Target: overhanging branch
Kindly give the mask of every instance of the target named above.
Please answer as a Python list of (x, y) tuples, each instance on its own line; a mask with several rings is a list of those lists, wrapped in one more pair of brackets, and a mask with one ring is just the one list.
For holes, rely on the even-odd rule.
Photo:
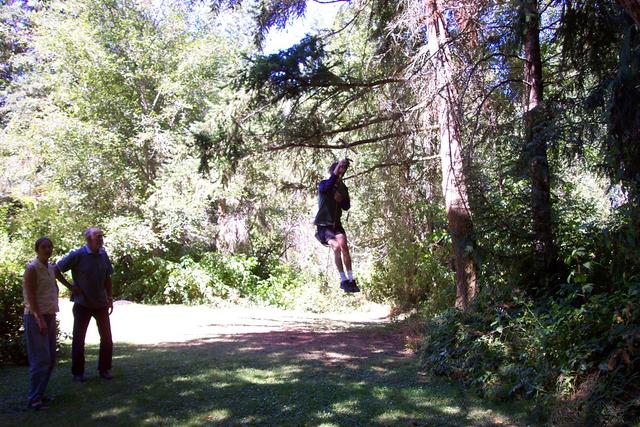
[(403, 131), (365, 139), (357, 140), (353, 142), (339, 145), (337, 144), (314, 144), (303, 142), (295, 142), (269, 147), (265, 150), (268, 152), (273, 151), (278, 151), (298, 147), (320, 149), (333, 149), (337, 150), (346, 149), (362, 145), (374, 143), (391, 139), (410, 135), (415, 133), (415, 131)]
[(435, 160), (441, 157), (438, 155), (429, 156), (424, 158), (417, 159), (407, 160), (400, 162), (387, 162), (378, 164), (371, 167), (361, 172), (349, 176), (344, 178), (344, 180), (352, 179), (353, 178), (370, 173), (378, 169), (387, 167), (396, 166), (401, 166), (409, 164), (415, 164), (431, 160)]

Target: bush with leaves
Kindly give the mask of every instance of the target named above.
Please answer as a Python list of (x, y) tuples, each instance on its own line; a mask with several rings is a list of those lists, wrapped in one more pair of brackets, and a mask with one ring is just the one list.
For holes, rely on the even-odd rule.
[(26, 363), (26, 353), (23, 340), (23, 322), (22, 317), (23, 313), (22, 278), (15, 265), (9, 265), (3, 262), (0, 265), (0, 366), (10, 362), (22, 364)]
[(291, 268), (277, 261), (272, 261), (267, 269), (268, 274), (263, 277), (257, 274), (264, 268), (255, 257), (240, 254), (228, 255), (217, 252), (209, 252), (201, 255), (185, 255), (176, 260), (172, 260), (170, 254), (160, 257), (149, 254), (126, 259), (126, 269), (116, 270), (114, 277), (114, 293), (117, 297), (145, 303), (196, 304), (217, 304), (224, 300), (235, 301), (241, 299), (257, 303), (292, 308), (301, 285), (298, 274)]
[(18, 248), (16, 244), (10, 240), (8, 232), (9, 218), (15, 214), (17, 205), (13, 200), (3, 199), (0, 203), (0, 366), (10, 362), (21, 363), (26, 363), (26, 354), (23, 341), (23, 322), (22, 318), (23, 312), (22, 279), (20, 264), (16, 255)]
[[(629, 269), (620, 275), (612, 274), (620, 260), (613, 255), (626, 247), (622, 229), (617, 232), (592, 236), (591, 246), (574, 249), (564, 260), (570, 272), (565, 283), (559, 285), (557, 291), (544, 297), (532, 298), (522, 291), (506, 292), (507, 287), (485, 289), (479, 299), (476, 311), (470, 314), (449, 310), (429, 321), (421, 353), (423, 366), (433, 374), (457, 379), (475, 388), (485, 397), (501, 400), (523, 397), (578, 399), (582, 416), (603, 421), (612, 407), (629, 419), (638, 415), (637, 400), (640, 375), (640, 307), (637, 301), (640, 294), (640, 276)], [(576, 391), (588, 383), (588, 389), (576, 396)]]
[[(45, 234), (45, 228), (48, 223), (41, 220), (49, 214), (51, 208), (48, 204), (40, 205), (34, 205), (33, 201), (4, 198), (0, 200), (0, 365), (10, 363), (27, 364), (27, 357), (25, 343), (23, 338), (24, 332), (23, 319), (24, 307), (22, 286), (23, 282), (23, 275), (26, 264), (36, 255), (33, 251), (33, 242), (39, 237)], [(57, 252), (60, 253), (56, 238), (52, 237)], [(56, 217), (51, 217), (52, 222), (57, 222)], [(60, 342), (59, 328), (57, 341)]]
[(437, 312), (450, 306), (450, 302), (454, 298), (453, 273), (449, 265), (449, 259), (451, 255), (451, 245), (450, 240), (446, 232), (442, 230), (430, 234), (424, 242), (418, 243), (404, 243), (395, 241), (391, 242), (388, 252), (385, 257), (375, 263), (371, 280), (370, 293), (372, 298), (383, 301), (392, 301), (400, 307), (409, 308), (421, 305), (430, 312)]

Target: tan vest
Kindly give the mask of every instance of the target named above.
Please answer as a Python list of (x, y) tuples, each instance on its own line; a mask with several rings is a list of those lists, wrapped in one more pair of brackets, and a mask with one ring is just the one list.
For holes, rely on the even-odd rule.
[[(35, 268), (36, 276), (36, 280), (35, 299), (41, 314), (52, 314), (59, 311), (58, 302), (58, 296), (59, 290), (56, 282), (54, 266), (49, 263), (46, 267), (41, 261), (36, 258), (28, 265)], [(23, 280), (23, 294), (25, 309), (24, 314), (31, 314), (27, 295), (25, 282), (26, 276), (26, 270)]]

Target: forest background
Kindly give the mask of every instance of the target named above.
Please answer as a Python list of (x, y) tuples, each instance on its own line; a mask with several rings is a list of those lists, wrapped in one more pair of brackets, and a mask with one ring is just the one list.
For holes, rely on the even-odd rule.
[[(426, 322), (420, 352), (425, 371), (462, 381), (489, 399), (533, 398), (550, 411), (554, 421), (624, 423), (637, 417), (639, 408), (640, 180), (640, 6), (637, 1), (557, 0), (464, 1), (372, 0), (343, 1), (332, 27), (317, 30), (292, 47), (267, 55), (260, 49), (269, 30), (284, 27), (307, 12), (306, 1), (1, 0), (0, 56), (0, 362), (24, 362), (21, 332), (21, 275), (37, 236), (51, 236), (58, 258), (82, 243), (81, 231), (94, 224), (106, 230), (106, 247), (115, 265), (114, 294), (119, 299), (158, 304), (264, 304), (318, 311), (340, 308), (348, 310), (370, 301), (390, 303), (396, 313), (413, 311)], [(313, 224), (317, 187), (333, 160), (347, 156), (354, 160), (346, 179), (354, 206), (345, 220), (363, 296), (346, 298), (339, 292), (329, 253), (315, 241)]]

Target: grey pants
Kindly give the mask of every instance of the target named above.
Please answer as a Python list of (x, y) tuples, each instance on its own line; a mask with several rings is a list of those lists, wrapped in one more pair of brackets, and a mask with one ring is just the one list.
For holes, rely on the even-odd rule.
[(36, 318), (31, 314), (24, 314), (25, 334), (29, 364), (29, 386), (28, 399), (30, 403), (39, 400), (43, 396), (51, 375), (55, 363), (56, 353), (56, 318), (55, 314), (47, 314), (43, 315), (44, 320), (47, 325), (47, 330), (44, 335), (40, 332)]

